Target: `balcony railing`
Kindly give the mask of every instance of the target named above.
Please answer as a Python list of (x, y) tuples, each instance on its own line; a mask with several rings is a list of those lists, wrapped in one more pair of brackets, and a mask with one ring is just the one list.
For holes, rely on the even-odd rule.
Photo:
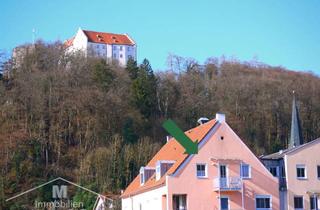
[(216, 191), (220, 190), (221, 191), (238, 191), (242, 189), (242, 181), (241, 177), (231, 177), (221, 178), (219, 177), (214, 179), (214, 190)]

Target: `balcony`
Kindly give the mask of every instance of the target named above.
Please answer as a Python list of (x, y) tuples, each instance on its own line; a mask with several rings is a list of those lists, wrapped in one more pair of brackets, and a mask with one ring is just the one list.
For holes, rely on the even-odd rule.
[(221, 178), (219, 177), (214, 179), (214, 191), (238, 191), (242, 190), (242, 181), (241, 177), (231, 177)]

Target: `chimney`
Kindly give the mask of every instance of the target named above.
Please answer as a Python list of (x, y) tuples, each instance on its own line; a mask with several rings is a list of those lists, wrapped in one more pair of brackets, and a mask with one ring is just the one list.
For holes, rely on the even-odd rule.
[(173, 136), (166, 136), (166, 142), (169, 142), (172, 137)]
[(217, 122), (221, 123), (225, 122), (225, 114), (221, 113), (216, 113), (216, 118)]
[(198, 119), (197, 122), (201, 125), (209, 121), (209, 119), (205, 117), (202, 117)]

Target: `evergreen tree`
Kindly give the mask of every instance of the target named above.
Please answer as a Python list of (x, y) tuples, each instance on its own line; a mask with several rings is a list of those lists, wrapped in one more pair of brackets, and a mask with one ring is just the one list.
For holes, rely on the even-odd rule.
[(138, 137), (138, 136), (135, 132), (134, 127), (134, 123), (132, 118), (128, 118), (125, 122), (122, 130), (122, 135), (124, 139), (125, 142), (128, 143), (135, 143), (137, 141)]
[(133, 94), (133, 101), (136, 107), (138, 108), (145, 118), (149, 118), (150, 116), (155, 114), (156, 110), (156, 97), (157, 81), (152, 69), (151, 65), (147, 59), (144, 59), (142, 64), (140, 65), (138, 74), (137, 78), (133, 81), (133, 88), (132, 86)]
[(128, 72), (129, 76), (132, 80), (136, 79), (138, 77), (139, 67), (137, 66), (137, 62), (131, 58), (129, 58), (129, 59), (126, 66), (126, 71)]

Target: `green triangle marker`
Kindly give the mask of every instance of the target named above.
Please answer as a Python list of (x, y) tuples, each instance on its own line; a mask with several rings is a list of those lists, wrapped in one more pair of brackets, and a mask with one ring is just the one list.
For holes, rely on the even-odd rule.
[(198, 154), (198, 141), (197, 139), (194, 143), (175, 123), (173, 122), (175, 121), (170, 120), (165, 121), (162, 126), (166, 131), (178, 141), (181, 146), (185, 148), (185, 154)]

